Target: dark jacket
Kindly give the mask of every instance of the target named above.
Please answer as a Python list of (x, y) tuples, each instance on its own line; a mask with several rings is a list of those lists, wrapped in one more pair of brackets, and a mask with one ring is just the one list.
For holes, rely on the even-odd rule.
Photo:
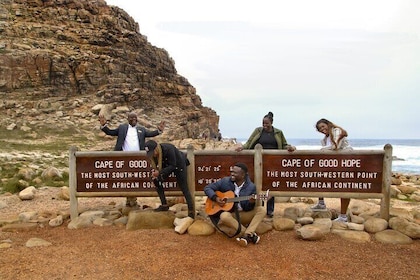
[[(115, 129), (111, 129), (107, 126), (102, 127), (101, 130), (106, 134), (112, 136), (118, 136), (116, 144), (114, 148), (115, 151), (122, 151), (122, 149), (127, 133), (129, 124), (121, 124)], [(159, 131), (157, 130), (151, 131), (141, 126), (137, 125), (136, 128), (137, 128), (137, 132), (139, 143), (140, 150), (144, 150), (145, 146), (145, 138), (148, 137), (153, 137), (159, 135)]]
[[(216, 195), (215, 191), (225, 192), (228, 191), (235, 191), (235, 186), (233, 181), (232, 181), (230, 175), (206, 186), (204, 189), (205, 194), (210, 198), (212, 198)], [(250, 180), (249, 176), (246, 176), (245, 182), (242, 188), (241, 188), (239, 196), (247, 196), (256, 194), (256, 187), (252, 181)], [(244, 200), (239, 202), (243, 211), (248, 211), (253, 210), (256, 202), (252, 203), (248, 200)]]
[(175, 146), (169, 143), (162, 143), (160, 144), (162, 151), (162, 168), (159, 173), (159, 180), (162, 181), (169, 177), (169, 176), (173, 171), (176, 175), (177, 172), (186, 171), (187, 161), (186, 154), (177, 149)]

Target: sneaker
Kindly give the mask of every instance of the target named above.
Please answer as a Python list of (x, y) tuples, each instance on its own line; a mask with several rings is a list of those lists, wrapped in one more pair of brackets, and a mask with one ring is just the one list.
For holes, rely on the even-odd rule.
[(347, 217), (348, 216), (341, 216), (340, 214), (340, 216), (332, 221), (337, 222), (341, 222), (346, 223), (348, 222)]
[(252, 243), (257, 244), (259, 243), (260, 239), (260, 237), (255, 233), (253, 233), (253, 234), (249, 236), (249, 241), (250, 239)]
[(168, 211), (169, 210), (169, 206), (165, 205), (161, 205), (157, 208), (153, 210), (156, 212)]
[(326, 210), (326, 206), (325, 204), (321, 204), (320, 203), (316, 204), (317, 205), (311, 207), (311, 210), (316, 211), (324, 211)]
[(248, 234), (247, 236), (244, 236), (236, 238), (236, 241), (237, 239), (239, 245), (243, 247), (246, 247), (250, 241), (249, 238)]

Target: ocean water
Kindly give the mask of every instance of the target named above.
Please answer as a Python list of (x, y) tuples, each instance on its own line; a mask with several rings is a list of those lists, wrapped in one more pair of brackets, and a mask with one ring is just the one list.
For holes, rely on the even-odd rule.
[[(408, 174), (420, 174), (420, 139), (349, 139), (348, 140), (350, 144), (354, 149), (377, 150), (383, 150), (386, 144), (391, 144), (393, 149), (392, 154), (395, 159), (392, 163), (392, 171), (394, 172)], [(320, 141), (322, 139), (287, 139), (288, 143), (295, 146), (300, 150), (318, 150), (322, 147)], [(238, 139), (238, 142), (245, 143), (247, 139)]]

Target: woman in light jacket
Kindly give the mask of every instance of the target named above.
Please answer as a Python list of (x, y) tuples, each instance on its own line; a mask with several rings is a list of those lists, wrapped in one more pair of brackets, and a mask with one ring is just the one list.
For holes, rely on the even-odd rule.
[[(341, 127), (336, 125), (328, 120), (324, 118), (318, 120), (315, 126), (318, 132), (322, 133), (326, 136), (321, 140), (322, 150), (352, 150), (352, 148), (349, 144), (347, 140), (348, 135), (346, 130)], [(341, 212), (340, 216), (333, 221), (343, 222), (347, 222), (347, 216), (346, 214), (350, 199), (345, 198), (341, 198)], [(320, 197), (318, 202), (319, 203), (312, 207), (313, 210), (325, 210), (326, 206), (323, 197)]]

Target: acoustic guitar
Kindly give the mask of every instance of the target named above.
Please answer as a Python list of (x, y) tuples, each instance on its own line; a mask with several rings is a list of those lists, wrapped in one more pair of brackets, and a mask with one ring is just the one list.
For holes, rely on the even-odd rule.
[(217, 196), (226, 202), (223, 206), (220, 206), (217, 202), (212, 200), (208, 197), (205, 204), (205, 211), (209, 216), (214, 215), (220, 212), (221, 211), (230, 211), (232, 208), (235, 202), (237, 202), (251, 199), (251, 198), (263, 200), (267, 200), (268, 196), (269, 190), (267, 190), (266, 194), (259, 195), (255, 194), (253, 195), (236, 197), (233, 191), (229, 191), (223, 192), (217, 191), (215, 192)]

